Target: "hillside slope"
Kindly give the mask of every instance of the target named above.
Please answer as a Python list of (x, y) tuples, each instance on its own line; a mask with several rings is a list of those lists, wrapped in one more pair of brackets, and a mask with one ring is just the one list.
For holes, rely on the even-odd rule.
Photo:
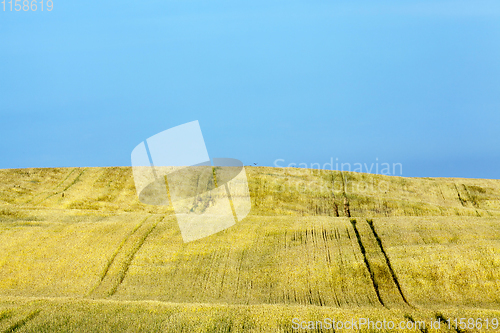
[(475, 316), (500, 317), (500, 180), (421, 179), (297, 169), (247, 168), (252, 204), (252, 214), (231, 228), (194, 242), (183, 243), (175, 216), (169, 206), (147, 206), (138, 201), (130, 168), (87, 168), (0, 170), (0, 332), (79, 331), (109, 331), (126, 330), (130, 327), (151, 331), (248, 332), (275, 331), (292, 332), (292, 317), (314, 320), (333, 314), (338, 318), (363, 317), (412, 321)]
[[(344, 216), (344, 196), (348, 200), (351, 216), (375, 217), (408, 216), (500, 216), (500, 180), (437, 178), (408, 178), (346, 172), (291, 168), (246, 167), (252, 204), (252, 215), (336, 216), (335, 208), (337, 204), (339, 216)], [(45, 208), (96, 210), (110, 212), (139, 212), (173, 214), (172, 210), (166, 206), (151, 206), (141, 204), (136, 195), (131, 167), (110, 167), (105, 168), (8, 169), (0, 171), (0, 206), (31, 208), (37, 207)]]

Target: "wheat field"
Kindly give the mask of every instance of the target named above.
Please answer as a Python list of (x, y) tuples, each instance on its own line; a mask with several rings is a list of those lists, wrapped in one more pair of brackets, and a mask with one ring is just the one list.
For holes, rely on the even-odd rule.
[[(343, 321), (362, 318), (411, 323), (451, 320), (449, 326), (402, 329), (417, 332), (477, 331), (476, 327), (460, 327), (453, 318), (500, 319), (500, 180), (429, 178), (407, 178), (334, 171), (286, 168), (246, 167), (252, 204), (250, 215), (229, 229), (193, 242), (184, 243), (171, 206), (146, 206), (137, 199), (131, 167), (107, 168), (9, 169), (0, 172), (0, 332), (264, 332), (333, 331), (326, 328), (295, 329), (295, 320), (316, 322), (328, 317)], [(399, 329), (360, 327), (356, 331), (394, 331)], [(482, 327), (480, 331), (496, 331), (493, 327)]]

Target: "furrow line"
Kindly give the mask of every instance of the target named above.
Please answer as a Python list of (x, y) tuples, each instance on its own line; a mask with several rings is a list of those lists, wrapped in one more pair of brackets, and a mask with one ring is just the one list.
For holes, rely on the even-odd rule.
[(38, 310), (33, 311), (24, 318), (18, 321), (5, 330), (3, 333), (10, 333), (14, 332), (25, 325), (31, 320), (35, 318), (42, 310), (40, 309), (36, 309)]
[(359, 246), (362, 253), (365, 265), (367, 268), (375, 291), (378, 299), (381, 305), (385, 306), (384, 302), (383, 302), (380, 294), (378, 285), (375, 279), (375, 275), (367, 257), (365, 248), (362, 242), (360, 234), (356, 226), (357, 221), (355, 219), (351, 219), (350, 221), (353, 227), (358, 243)]
[(385, 259), (387, 265), (391, 274), (393, 280), (402, 298), (405, 303), (411, 306), (404, 295), (402, 289), (395, 273), (393, 269), (388, 256), (384, 248), (381, 240), (377, 232), (376, 231), (372, 220), (366, 219), (368, 220), (366, 220), (376, 240)]
[(136, 254), (145, 242), (147, 238), (153, 231), (159, 223), (159, 219), (153, 223), (147, 231), (141, 238), (138, 243), (134, 246), (132, 250), (129, 254), (119, 274), (118, 281), (108, 294), (109, 297), (115, 294), (120, 286), (124, 280), (132, 262)]
[(109, 260), (105, 268), (101, 274), (99, 283), (89, 292), (90, 296), (96, 289), (100, 287), (103, 281), (106, 277), (108, 273), (110, 268), (114, 262), (117, 256), (120, 252), (127, 241), (131, 236), (135, 234), (137, 230), (141, 227), (150, 216), (148, 216), (135, 226), (133, 230), (124, 238)]

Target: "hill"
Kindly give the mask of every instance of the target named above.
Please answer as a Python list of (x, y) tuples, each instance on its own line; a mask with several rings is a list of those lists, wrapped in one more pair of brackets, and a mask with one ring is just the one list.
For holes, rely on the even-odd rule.
[[(295, 331), (293, 319), (318, 320), (329, 317), (345, 320), (364, 318), (411, 323), (451, 319), (449, 329), (461, 330), (453, 318), (486, 318), (490, 320), (500, 317), (500, 180), (484, 180), (432, 178), (409, 178), (305, 169), (246, 167), (252, 201), (252, 213), (238, 224), (215, 235), (184, 244), (172, 210), (169, 206), (148, 206), (138, 202), (130, 167), (106, 168), (14, 169), (0, 171), (0, 327), (4, 332), (41, 331), (199, 331), (203, 332), (264, 331)], [(441, 331), (449, 330), (444, 323)]]

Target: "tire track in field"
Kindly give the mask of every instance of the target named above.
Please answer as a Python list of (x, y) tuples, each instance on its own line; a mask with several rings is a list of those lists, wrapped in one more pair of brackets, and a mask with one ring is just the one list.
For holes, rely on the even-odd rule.
[(107, 275), (111, 266), (114, 262), (115, 259), (122, 249), (126, 242), (139, 228), (149, 217), (150, 216), (148, 216), (139, 223), (134, 228), (122, 241), (109, 260), (105, 268), (101, 274), (100, 277), (99, 283), (90, 291), (89, 295), (92, 295), (96, 289), (100, 286)]
[(43, 310), (39, 309), (38, 309), (31, 312), (25, 317), (17, 321), (10, 326), (5, 330), (4, 329), (3, 333), (10, 333), (14, 332), (25, 325), (34, 318), (39, 315), (39, 313)]
[(0, 313), (0, 323), (4, 320), (6, 320), (10, 318), (14, 315), (12, 309), (9, 309)]
[(375, 274), (373, 269), (368, 259), (365, 248), (361, 239), (361, 237), (357, 227), (356, 226), (357, 221), (355, 219), (351, 219), (351, 221), (361, 252), (362, 253), (365, 265), (367, 268), (376, 294), (379, 302), (384, 306), (385, 306), (384, 302), (381, 297), (377, 281), (375, 279)]
[(406, 304), (410, 305), (405, 297), (399, 282), (390, 262), (389, 258), (384, 248), (381, 240), (378, 234), (375, 229), (374, 225), (373, 220), (369, 220), (367, 219), (366, 221), (370, 227), (371, 230), (383, 255), (386, 262), (388, 268), (391, 274), (393, 281), (397, 288), (401, 297)]
[(158, 224), (164, 217), (150, 215), (141, 221), (121, 243), (118, 247), (115, 252), (109, 260), (101, 275), (100, 280), (96, 286), (89, 292), (89, 296), (93, 298), (102, 298), (109, 297), (115, 294), (125, 278), (131, 264), (136, 254), (142, 246), (148, 237)]
[[(53, 191), (54, 191), (66, 181), (77, 168), (74, 168), (70, 170), (70, 171), (63, 180), (56, 185), (52, 190)], [(42, 192), (35, 195), (30, 199), (23, 204), (26, 204), (31, 203), (34, 199), (50, 191), (44, 190), (46, 191), (42, 191)]]
[[(52, 193), (47, 196), (41, 200), (35, 203), (32, 204), (37, 205), (38, 205), (50, 198), (67, 190), (79, 181), (81, 176), (83, 175), (86, 170), (86, 168), (82, 169), (74, 178), (70, 177), (77, 168), (74, 168), (68, 175), (64, 180), (55, 187), (53, 188)], [(64, 185), (67, 183), (68, 179), (70, 181), (69, 185), (65, 186)], [(60, 189), (63, 185), (64, 187)]]
[(372, 220), (368, 220), (358, 223), (355, 219), (351, 219), (351, 223), (353, 227), (357, 239), (376, 294), (380, 304), (387, 308), (399, 308), (407, 306), (411, 307), (404, 294), (384, 248), (381, 240), (376, 231)]

